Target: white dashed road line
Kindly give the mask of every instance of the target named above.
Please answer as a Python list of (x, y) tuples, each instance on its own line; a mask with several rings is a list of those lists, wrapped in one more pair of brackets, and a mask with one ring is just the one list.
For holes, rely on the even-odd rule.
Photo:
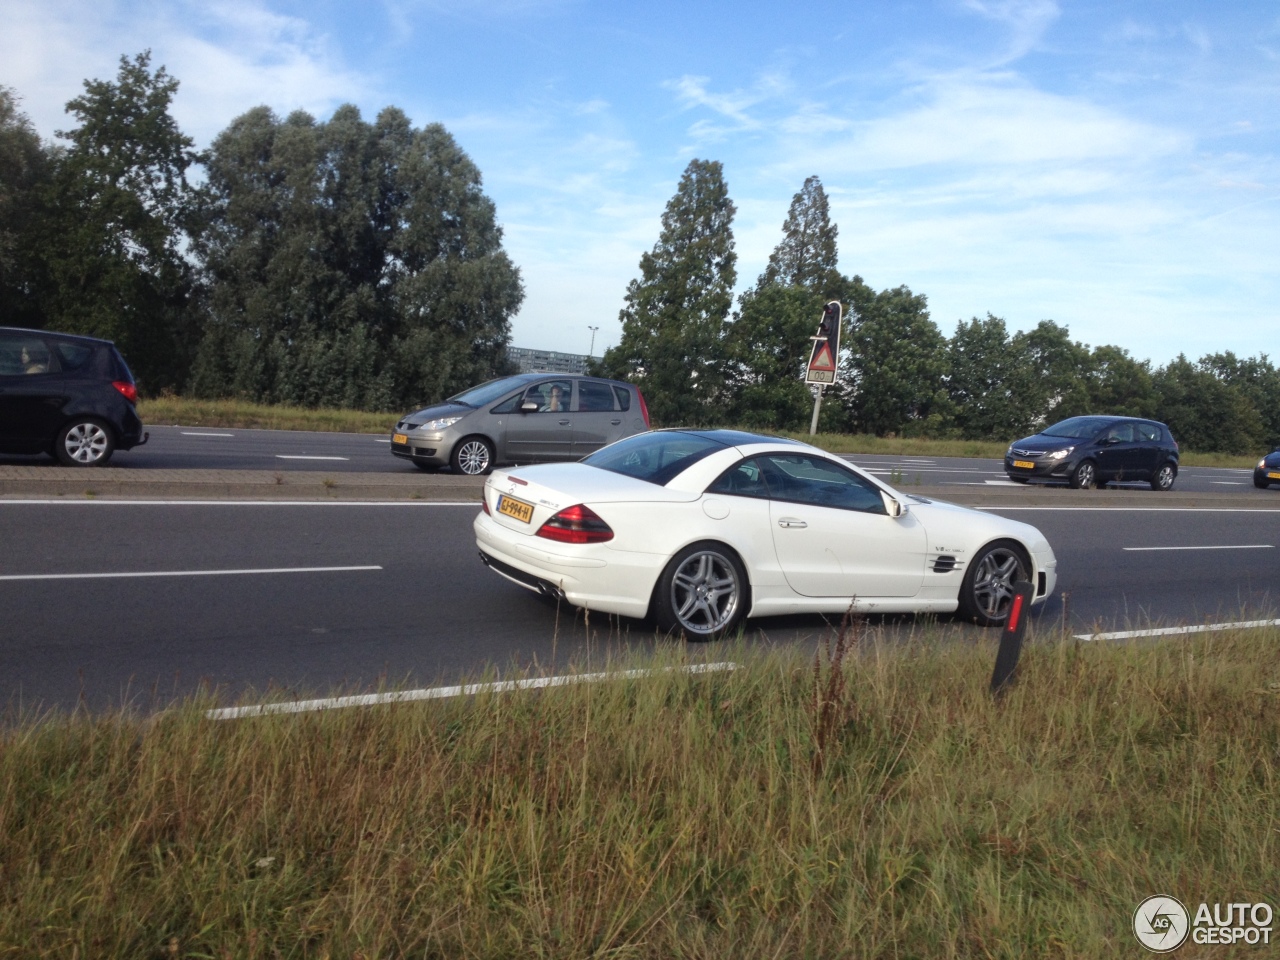
[(350, 458), (339, 456), (319, 456), (297, 455), (276, 455), (277, 459), (296, 460), (340, 461), (346, 461)]
[(439, 699), (487, 693), (498, 693), (622, 679), (635, 679), (674, 671), (695, 674), (730, 671), (739, 667), (731, 661), (657, 670), (637, 670), (536, 678), (351, 696), (217, 709), (206, 711), (206, 718), (215, 720), (234, 719), (272, 714), (291, 713)]
[(1090, 641), (1112, 640), (1190, 634), (1206, 632), (1218, 632), (1228, 630), (1280, 626), (1280, 620), (1273, 619), (1192, 626), (1188, 626), (1074, 635), (1075, 639)]
[(62, 574), (36, 574), (0, 575), (0, 581), (33, 581), (180, 577), (316, 573), (370, 571), (383, 570), (381, 565), (357, 566), (239, 569), (215, 570), (80, 573)]
[(187, 436), (206, 437), (234, 437), (233, 433), (200, 432), (192, 431), (181, 431), (181, 435)]
[(1127, 547), (1121, 549), (1128, 552), (1173, 551), (1219, 550), (1272, 549), (1275, 545), (1265, 544), (1256, 544), (1254, 545), (1205, 545), (1173, 546)]

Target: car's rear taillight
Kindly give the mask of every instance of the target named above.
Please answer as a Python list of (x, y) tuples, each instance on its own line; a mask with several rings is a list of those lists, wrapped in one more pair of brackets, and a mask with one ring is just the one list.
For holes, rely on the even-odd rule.
[(492, 516), (487, 500), (483, 495), (482, 497), (482, 511), (484, 514)]
[(593, 511), (584, 505), (575, 505), (560, 511), (546, 521), (537, 532), (536, 536), (560, 542), (581, 544), (605, 542), (612, 539), (614, 534), (611, 528)]
[(637, 387), (636, 391), (640, 406), (640, 409), (646, 428), (650, 428), (650, 417), (646, 402), (642, 392)]
[(127, 381), (115, 381), (111, 384), (131, 403), (136, 404), (137, 400), (137, 390), (135, 384)]

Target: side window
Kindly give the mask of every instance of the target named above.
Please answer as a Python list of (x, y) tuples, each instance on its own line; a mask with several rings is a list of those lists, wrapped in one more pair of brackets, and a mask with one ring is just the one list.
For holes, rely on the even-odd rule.
[(613, 393), (608, 384), (587, 380), (578, 380), (578, 387), (579, 395), (577, 408), (579, 412), (591, 412), (614, 411), (614, 402)]
[(54, 368), (53, 359), (47, 346), (43, 341), (29, 336), (19, 335), (6, 335), (0, 338), (0, 375), (24, 375), (48, 373)]
[(490, 413), (495, 414), (505, 414), (512, 413), (516, 411), (520, 403), (524, 398), (524, 394), (516, 394), (490, 409)]
[(86, 368), (93, 356), (94, 348), (89, 345), (57, 341), (54, 345), (63, 371), (80, 371)]
[(1107, 431), (1107, 438), (1116, 440), (1120, 442), (1134, 442), (1134, 428), (1132, 423), (1122, 423), (1114, 426)]
[(522, 403), (531, 401), (538, 404), (537, 412), (567, 412), (570, 408), (572, 389), (572, 382), (568, 380), (545, 381), (530, 387), (523, 396)]
[(829, 461), (803, 454), (773, 454), (759, 458), (759, 462), (764, 466), (768, 485), (773, 499), (804, 504), (873, 513), (886, 514), (883, 499), (878, 488), (851, 471)]
[(618, 403), (618, 409), (624, 412), (629, 411), (631, 398), (630, 393), (626, 388), (614, 385), (613, 390)]
[(769, 488), (760, 463), (753, 459), (743, 461), (728, 469), (708, 487), (707, 493), (763, 498), (769, 498)]
[(1161, 439), (1159, 428), (1152, 424), (1142, 423), (1137, 425), (1137, 429), (1140, 440), (1146, 442), (1157, 442)]

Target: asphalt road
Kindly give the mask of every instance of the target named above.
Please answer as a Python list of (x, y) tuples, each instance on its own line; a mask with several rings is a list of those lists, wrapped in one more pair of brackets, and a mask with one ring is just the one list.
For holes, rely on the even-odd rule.
[[(388, 436), (356, 434), (147, 425), (152, 437), (146, 445), (115, 454), (110, 467), (125, 470), (253, 470), (282, 472), (317, 471), (334, 474), (379, 472), (415, 475), (420, 471), (411, 463), (390, 454)], [(846, 458), (908, 492), (913, 485), (970, 486), (1013, 485), (1004, 474), (1002, 460), (851, 455)], [(1275, 496), (1279, 491), (1260, 491), (1253, 487), (1249, 470), (1186, 467), (1180, 472), (1174, 488), (1180, 492), (1238, 492), (1260, 497)], [(51, 458), (0, 455), (0, 465), (55, 465)], [(1147, 490), (1147, 483), (1118, 485)]]
[[(403, 502), (266, 504), (230, 501), (194, 504), (91, 500), (39, 503), (0, 500), (0, 664), (0, 698), (13, 705), (70, 707), (81, 700), (96, 709), (128, 698), (147, 709), (206, 685), (228, 700), (279, 687), (302, 696), (390, 685), (427, 686), (531, 664), (548, 671), (597, 665), (619, 649), (663, 643), (644, 622), (579, 614), (555, 606), (483, 569), (470, 532), (476, 506)], [(1021, 507), (995, 511), (1041, 527), (1061, 561), (1058, 591), (1037, 610), (1037, 623), (1081, 632), (1272, 617), (1280, 596), (1280, 497), (1274, 509), (1169, 509), (1154, 496), (1136, 509)], [(751, 621), (749, 642), (813, 647), (831, 634), (820, 616)], [(872, 620), (890, 640), (930, 628), (911, 617)], [(942, 629), (995, 642), (994, 632), (945, 623)]]

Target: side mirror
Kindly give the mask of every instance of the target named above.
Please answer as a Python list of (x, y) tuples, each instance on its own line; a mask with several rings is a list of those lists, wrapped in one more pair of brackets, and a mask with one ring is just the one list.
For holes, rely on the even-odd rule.
[(539, 404), (535, 401), (531, 400), (527, 400), (522, 402), (519, 409), (523, 413), (528, 413), (537, 412), (539, 409)]
[(905, 504), (895, 498), (891, 497), (888, 493), (881, 491), (882, 499), (887, 513), (890, 518), (898, 519), (906, 515), (909, 511), (909, 507)]

